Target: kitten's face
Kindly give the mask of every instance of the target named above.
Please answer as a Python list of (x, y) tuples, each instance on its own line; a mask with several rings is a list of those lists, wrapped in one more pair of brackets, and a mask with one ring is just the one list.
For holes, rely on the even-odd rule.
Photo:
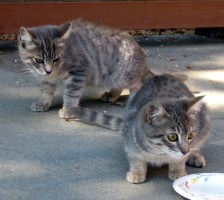
[[(160, 141), (165, 145), (164, 152), (168, 155), (175, 158), (181, 157), (189, 153), (190, 151), (190, 147), (193, 140), (196, 135), (196, 127), (192, 124), (190, 125), (188, 120), (186, 118), (186, 121), (182, 121), (182, 125), (176, 125), (164, 128), (163, 131), (165, 133), (163, 137), (160, 138)], [(183, 124), (185, 124), (185, 127), (182, 127)]]
[(66, 24), (62, 26), (48, 26), (32, 28), (28, 29), (24, 28), (25, 27), (20, 28), (19, 41), (19, 53), (22, 60), (25, 64), (29, 66), (31, 72), (35, 75), (41, 75), (46, 76), (51, 74), (60, 66), (65, 37), (67, 37), (70, 24)]
[(174, 158), (179, 158), (189, 153), (190, 152), (191, 144), (197, 135), (196, 128), (196, 111), (200, 105), (200, 103), (196, 106), (192, 106), (192, 108), (188, 108), (186, 103), (181, 100), (180, 102), (175, 102), (168, 104), (164, 106), (158, 105), (151, 105), (150, 112), (147, 111), (146, 116), (146, 121), (149, 122), (148, 131), (147, 135), (148, 135), (155, 149), (159, 149), (158, 152), (163, 155), (167, 155)]

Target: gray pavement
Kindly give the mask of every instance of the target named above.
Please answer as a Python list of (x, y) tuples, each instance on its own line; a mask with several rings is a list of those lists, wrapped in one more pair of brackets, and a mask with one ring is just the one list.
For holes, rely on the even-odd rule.
[[(21, 71), (24, 67), (19, 58), (15, 42), (9, 41), (0, 41), (0, 200), (131, 200), (179, 200), (183, 198), (176, 194), (172, 188), (172, 183), (167, 176), (167, 167), (159, 168), (149, 167), (147, 183), (133, 185), (127, 182), (125, 176), (128, 169), (128, 164), (122, 146), (120, 133), (74, 121), (67, 122), (58, 118), (58, 111), (62, 103), (59, 91), (49, 112), (41, 113), (32, 112), (30, 108), (31, 103), (38, 98), (39, 94), (38, 82), (30, 74), (26, 74)], [(196, 94), (206, 94), (205, 100), (210, 110), (212, 123), (211, 134), (202, 151), (208, 163), (204, 169), (187, 167), (187, 173), (210, 172), (224, 172), (224, 135), (223, 131), (224, 107), (224, 40), (210, 39), (192, 35), (192, 36), (168, 36), (136, 37), (138, 41), (149, 54), (148, 61), (153, 71), (157, 73), (169, 72), (167, 73), (180, 72), (190, 76), (186, 83)], [(125, 108), (95, 100), (82, 102), (84, 106), (121, 115)]]

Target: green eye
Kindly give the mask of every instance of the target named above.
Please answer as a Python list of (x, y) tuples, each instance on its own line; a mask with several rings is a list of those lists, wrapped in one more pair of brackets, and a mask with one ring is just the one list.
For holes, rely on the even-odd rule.
[(41, 64), (39, 63), (43, 63), (45, 62), (41, 59), (37, 58), (35, 58), (36, 63)]
[(193, 131), (188, 135), (188, 139), (190, 140), (193, 139), (196, 133), (197, 132)]
[(178, 140), (178, 135), (175, 133), (168, 135), (167, 138), (169, 141), (174, 142)]
[(60, 57), (56, 57), (58, 58), (53, 59), (53, 62), (58, 62), (60, 59)]

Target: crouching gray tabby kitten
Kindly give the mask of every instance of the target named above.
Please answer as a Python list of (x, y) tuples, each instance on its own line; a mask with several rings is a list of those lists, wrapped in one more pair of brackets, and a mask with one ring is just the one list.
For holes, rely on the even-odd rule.
[(130, 95), (124, 118), (117, 117), (105, 114), (85, 108), (76, 108), (72, 111), (78, 116), (85, 121), (90, 122), (115, 130), (122, 130), (125, 151), (130, 165), (130, 169), (127, 174), (126, 178), (129, 183), (140, 183), (146, 181), (147, 167), (147, 162), (154, 166), (161, 166), (165, 164), (169, 165), (168, 177), (173, 180), (186, 175), (185, 166), (187, 161), (189, 165), (197, 167), (205, 167), (205, 160), (200, 152), (200, 148), (204, 142), (209, 131), (210, 123), (208, 111), (205, 105), (201, 100), (204, 96), (195, 97), (182, 81), (171, 75), (164, 75), (151, 77), (137, 92)]
[(77, 20), (57, 26), (47, 26), (28, 28), (21, 27), (19, 35), (19, 53), (22, 60), (29, 68), (29, 69), (41, 82), (41, 96), (38, 101), (33, 103), (30, 108), (34, 111), (47, 111), (51, 105), (53, 95), (57, 86), (61, 84), (64, 84), (63, 108), (59, 112), (60, 118), (70, 118), (68, 110), (72, 107), (78, 106), (80, 98), (87, 86), (101, 86), (110, 88), (110, 92), (103, 95), (101, 99), (111, 102), (115, 102), (119, 97), (123, 89), (127, 88), (132, 91), (141, 87), (144, 79), (152, 75), (151, 71), (148, 68), (146, 61), (146, 56), (140, 46), (127, 34), (119, 30), (79, 20)]

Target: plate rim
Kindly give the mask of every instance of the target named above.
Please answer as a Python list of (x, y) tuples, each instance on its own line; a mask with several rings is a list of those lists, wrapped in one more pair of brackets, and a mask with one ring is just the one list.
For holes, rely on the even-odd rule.
[[(173, 182), (173, 188), (175, 191), (176, 192), (183, 197), (191, 200), (193, 197), (189, 194), (185, 192), (179, 187), (178, 188), (178, 183), (184, 182), (181, 180), (186, 180), (188, 176), (189, 177), (199, 175), (223, 175), (224, 177), (224, 173), (214, 172), (211, 173), (199, 173), (189, 174), (185, 176), (181, 177), (177, 179)], [(195, 198), (194, 196), (194, 200), (200, 200), (202, 199), (197, 197)]]

